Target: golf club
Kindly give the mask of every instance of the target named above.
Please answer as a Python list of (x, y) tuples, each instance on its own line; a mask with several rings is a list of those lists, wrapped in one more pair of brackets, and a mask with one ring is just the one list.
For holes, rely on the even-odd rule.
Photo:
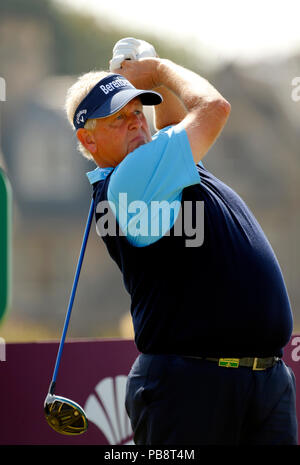
[(55, 389), (57, 376), (69, 323), (74, 300), (86, 247), (92, 221), (94, 209), (94, 199), (92, 198), (89, 212), (84, 234), (77, 266), (64, 325), (53, 374), (48, 393), (44, 403), (44, 413), (49, 426), (59, 433), (67, 435), (76, 435), (84, 433), (87, 429), (88, 423), (85, 413), (81, 406), (75, 402), (67, 398), (55, 395)]

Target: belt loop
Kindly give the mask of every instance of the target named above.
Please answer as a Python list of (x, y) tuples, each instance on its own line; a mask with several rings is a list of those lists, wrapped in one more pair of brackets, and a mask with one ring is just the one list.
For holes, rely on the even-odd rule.
[(256, 357), (255, 356), (252, 368), (252, 370), (257, 371), (261, 371), (265, 369), (266, 368), (257, 368), (258, 358)]

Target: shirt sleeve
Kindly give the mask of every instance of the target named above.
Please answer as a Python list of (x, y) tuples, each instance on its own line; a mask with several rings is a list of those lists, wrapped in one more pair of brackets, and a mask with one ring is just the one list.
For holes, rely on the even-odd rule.
[[(154, 201), (159, 202), (166, 201), (170, 203), (181, 200), (181, 193), (184, 188), (199, 183), (200, 179), (192, 154), (186, 130), (182, 125), (178, 125), (165, 128), (154, 135), (152, 141), (138, 148), (126, 156), (122, 162), (117, 166), (111, 176), (108, 188), (108, 200), (114, 203), (117, 219), (122, 229), (130, 242), (137, 246), (146, 245), (154, 241), (146, 234), (137, 233), (133, 226), (138, 220), (141, 224), (143, 215), (147, 215), (147, 222), (152, 219), (149, 213), (150, 203)], [(138, 214), (133, 215), (127, 205), (135, 205), (139, 207)], [(173, 214), (171, 223), (176, 219)], [(173, 224), (168, 224), (169, 230)]]

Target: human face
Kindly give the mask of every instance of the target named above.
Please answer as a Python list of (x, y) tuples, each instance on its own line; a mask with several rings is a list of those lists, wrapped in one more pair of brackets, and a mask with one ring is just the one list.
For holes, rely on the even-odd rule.
[(151, 135), (147, 120), (143, 112), (143, 107), (139, 98), (134, 98), (118, 112), (108, 117), (97, 119), (96, 124), (96, 128), (92, 130), (95, 146), (93, 156), (96, 163), (101, 167), (116, 166), (131, 152), (140, 146), (151, 141)]

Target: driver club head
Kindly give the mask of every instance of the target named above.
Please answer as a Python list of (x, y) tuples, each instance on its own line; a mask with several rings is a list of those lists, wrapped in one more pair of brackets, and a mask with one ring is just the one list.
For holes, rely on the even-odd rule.
[(78, 435), (84, 433), (88, 427), (88, 422), (84, 411), (80, 405), (71, 400), (64, 397), (53, 395), (49, 392), (44, 403), (44, 411), (46, 419), (50, 427), (60, 434), (71, 435)]

